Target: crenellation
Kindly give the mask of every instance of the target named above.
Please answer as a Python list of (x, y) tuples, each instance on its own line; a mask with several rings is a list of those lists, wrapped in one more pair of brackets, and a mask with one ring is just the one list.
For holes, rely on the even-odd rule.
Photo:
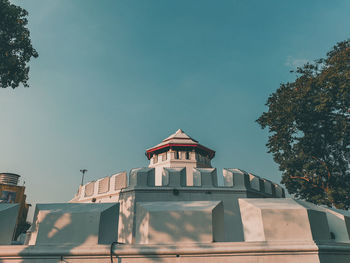
[(99, 181), (102, 181), (100, 180), (104, 178), (99, 178), (101, 179), (96, 180), (94, 183), (93, 195), (97, 195), (99, 194), (98, 190), (99, 192)]
[(93, 195), (94, 195), (95, 181), (92, 181), (85, 185), (84, 190), (84, 197), (89, 197)]
[(173, 187), (185, 187), (186, 185), (186, 169), (184, 168), (163, 168), (162, 182), (162, 186)]
[(272, 182), (266, 179), (263, 179), (264, 185), (264, 189), (265, 193), (271, 195), (272, 197), (273, 193), (272, 189), (273, 187)]
[(241, 169), (233, 168), (235, 169), (228, 169), (233, 172), (233, 180), (234, 188), (237, 189), (250, 189), (251, 187), (251, 183), (249, 179), (249, 174), (245, 171)]
[(205, 188), (218, 187), (218, 184), (216, 168), (194, 168), (193, 171), (193, 176), (194, 182), (193, 186), (203, 187)]
[(119, 194), (120, 190), (127, 187), (127, 177), (126, 172), (122, 172), (113, 175), (98, 179), (97, 181), (88, 182), (86, 185), (80, 186), (76, 195), (70, 202), (76, 202), (80, 200), (84, 200), (86, 201), (98, 197), (103, 197), (103, 200), (105, 200), (105, 195), (112, 195)]
[(112, 181), (113, 183), (114, 181), (114, 190), (120, 190), (127, 187), (127, 176), (126, 172), (124, 172), (116, 174), (111, 177)]
[(259, 176), (249, 173), (249, 177), (250, 183), (251, 188), (257, 191), (261, 192), (265, 192), (264, 189), (264, 183), (263, 178), (262, 180)]
[(284, 190), (281, 186), (277, 184), (273, 184), (274, 186), (275, 191), (275, 195), (274, 197), (280, 198), (285, 197)]
[(146, 167), (142, 168), (137, 168), (133, 169), (130, 171), (129, 180), (129, 186), (132, 187), (142, 187), (155, 186), (155, 169), (153, 168), (149, 168)]
[(250, 189), (250, 182), (248, 173), (243, 170), (235, 168), (225, 168), (224, 170), (223, 168), (224, 186), (227, 187), (232, 187), (236, 189)]
[(223, 186), (226, 187), (233, 187), (234, 184), (233, 179), (234, 176), (232, 171), (228, 169), (225, 169), (224, 167), (223, 172)]
[[(218, 175), (216, 168), (192, 168), (190, 175), (193, 179), (193, 184), (188, 185), (188, 167), (161, 167), (162, 175), (160, 179), (160, 183), (156, 184), (155, 177), (157, 168), (144, 167), (132, 169), (129, 176), (129, 187), (126, 172), (122, 172), (109, 177), (105, 177), (95, 181), (90, 182), (83, 186), (78, 187), (80, 192), (69, 202), (88, 202), (93, 199), (97, 202), (103, 202), (106, 200), (114, 200), (114, 196), (119, 196), (119, 192), (126, 188), (142, 188), (155, 187), (159, 188), (166, 187), (171, 187), (179, 189), (191, 187), (200, 189), (203, 188), (215, 188), (219, 189), (226, 188), (232, 188), (233, 191), (243, 191), (251, 193), (250, 197), (258, 196), (265, 197), (272, 197), (281, 198), (285, 197), (284, 189), (280, 186), (266, 179), (264, 179), (240, 169), (234, 168), (224, 168), (222, 174)], [(223, 185), (218, 185), (220, 175), (223, 179)]]
[(110, 177), (108, 176), (103, 178), (102, 178), (97, 181), (98, 185), (98, 192), (96, 193), (101, 194), (109, 192), (110, 188)]

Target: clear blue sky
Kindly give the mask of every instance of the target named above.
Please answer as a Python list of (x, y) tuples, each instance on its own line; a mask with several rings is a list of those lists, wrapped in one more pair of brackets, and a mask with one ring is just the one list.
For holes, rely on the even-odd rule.
[(94, 180), (117, 172), (149, 165), (143, 152), (180, 128), (206, 146), (216, 150), (216, 156), (212, 164), (220, 170), (224, 167), (244, 169), (266, 178), (280, 182), (280, 174), (270, 155), (266, 153), (267, 131), (262, 131), (255, 121), (266, 108), (264, 105), (269, 95), (277, 89), (280, 83), (293, 80), (294, 75), (288, 72), (297, 66), (324, 56), (335, 43), (350, 38), (350, 1), (268, 1), (140, 0), (136, 1), (48, 0), (12, 1), (28, 10), (32, 43), (39, 53), (39, 58), (32, 61), (30, 75), (30, 89), (0, 89), (1, 152), (0, 171), (19, 173), (26, 182), (28, 199), (31, 203), (42, 202), (65, 202), (73, 197), (81, 180), (79, 169), (87, 168), (86, 180)]

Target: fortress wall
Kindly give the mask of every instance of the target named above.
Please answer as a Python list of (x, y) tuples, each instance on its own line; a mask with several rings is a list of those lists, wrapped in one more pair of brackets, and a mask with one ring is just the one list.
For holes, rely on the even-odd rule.
[(279, 185), (255, 175), (236, 168), (224, 168), (222, 174), (224, 183), (223, 187), (218, 185), (218, 174), (216, 168), (192, 168), (193, 186), (187, 186), (188, 178), (187, 180), (188, 172), (185, 167), (166, 168), (162, 168), (162, 176), (160, 182), (156, 182), (155, 175), (155, 168), (144, 167), (132, 169), (129, 176), (129, 183), (128, 185), (126, 172), (119, 173), (109, 177), (105, 177), (98, 180), (90, 182), (79, 188), (78, 195), (71, 202), (88, 202), (95, 198), (98, 201), (106, 200), (106, 196), (111, 199), (114, 195), (119, 195), (120, 190), (125, 189), (145, 187), (165, 187), (188, 188), (194, 187), (196, 188), (204, 188), (231, 189), (237, 191), (248, 191), (252, 197), (274, 197), (281, 198), (285, 197), (284, 189)]

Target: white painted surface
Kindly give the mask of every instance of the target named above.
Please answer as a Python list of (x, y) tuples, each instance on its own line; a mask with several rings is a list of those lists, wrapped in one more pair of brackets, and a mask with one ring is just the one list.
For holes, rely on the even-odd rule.
[(61, 204), (37, 204), (30, 236), (28, 242), (29, 245), (41, 245), (54, 244), (58, 245), (77, 244), (81, 245), (86, 244), (107, 244), (116, 240), (118, 235), (119, 204), (115, 203), (91, 204), (63, 203)]
[(181, 202), (140, 202), (136, 203), (136, 244), (161, 244), (184, 243), (210, 243), (216, 241), (224, 241), (224, 214), (222, 202), (218, 201), (185, 201)]
[(283, 241), (281, 240), (295, 241), (330, 240), (330, 235), (326, 213), (316, 210), (308, 208), (298, 203), (292, 199), (275, 198), (257, 199), (239, 199), (240, 210), (243, 226), (245, 241)]

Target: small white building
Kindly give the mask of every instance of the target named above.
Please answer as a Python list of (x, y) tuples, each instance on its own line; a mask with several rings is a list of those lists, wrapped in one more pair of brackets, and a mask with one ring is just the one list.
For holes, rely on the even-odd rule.
[(147, 149), (146, 154), (147, 157), (150, 161), (149, 168), (155, 168), (155, 185), (162, 185), (163, 168), (174, 168), (185, 167), (187, 178), (186, 186), (193, 186), (193, 168), (211, 168), (211, 161), (215, 155), (215, 151), (208, 148), (202, 145), (196, 140), (192, 138), (180, 129), (179, 128), (176, 132), (165, 139), (157, 145), (151, 148)]

